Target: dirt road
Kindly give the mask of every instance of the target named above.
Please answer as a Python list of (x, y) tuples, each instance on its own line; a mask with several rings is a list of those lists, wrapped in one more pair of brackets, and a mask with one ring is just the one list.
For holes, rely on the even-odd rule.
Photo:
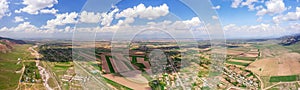
[[(50, 77), (49, 73), (47, 72), (45, 68), (39, 65), (40, 64), (40, 60), (36, 60), (35, 59), (36, 65), (38, 68), (40, 75), (42, 76), (43, 84), (47, 90), (52, 90), (54, 89), (50, 87), (48, 83), (48, 81)], [(35, 50), (33, 49), (39, 47), (36, 45), (34, 46), (29, 48), (29, 50), (30, 50), (32, 55), (33, 55), (38, 59), (40, 58), (40, 54)]]

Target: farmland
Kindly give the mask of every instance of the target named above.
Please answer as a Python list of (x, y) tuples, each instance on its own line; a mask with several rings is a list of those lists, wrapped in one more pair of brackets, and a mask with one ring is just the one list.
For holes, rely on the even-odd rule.
[(299, 76), (297, 75), (291, 75), (289, 76), (271, 76), (270, 78), (270, 82), (285, 82), (298, 81), (299, 80)]
[[(207, 88), (202, 86), (204, 82), (200, 80), (205, 79), (210, 76), (221, 76), (218, 88), (223, 89), (230, 88), (230, 86), (235, 86), (244, 89), (277, 88), (282, 87), (283, 82), (294, 82), (298, 81), (298, 75), (300, 74), (300, 70), (292, 68), (295, 67), (300, 67), (299, 59), (300, 54), (290, 49), (294, 46), (282, 46), (272, 43), (263, 44), (253, 43), (239, 43), (229, 44), (223, 68), (224, 72), (222, 73), (218, 73), (210, 72), (211, 66), (214, 62), (211, 56), (212, 49), (204, 44), (203, 48), (190, 48), (188, 44), (185, 44), (187, 48), (179, 49), (171, 43), (165, 42), (160, 42), (156, 45), (144, 45), (135, 43), (130, 46), (129, 54), (122, 54), (122, 51), (112, 54), (110, 50), (109, 44), (105, 43), (95, 48), (95, 57), (93, 56), (93, 52), (88, 51), (91, 46), (75, 47), (82, 50), (75, 54), (79, 56), (79, 62), (74, 63), (72, 59), (72, 50), (67, 43), (61, 44), (62, 43), (54, 44), (42, 44), (38, 49), (42, 56), (40, 63), (51, 72), (52, 78), (49, 79), (48, 84), (53, 88), (58, 88), (57, 83), (59, 84), (61, 89), (79, 89), (81, 88), (78, 83), (86, 78), (91, 79), (91, 77), (87, 77), (84, 75), (76, 75), (74, 66), (79, 65), (96, 78), (109, 85), (109, 87), (119, 89), (147, 89), (152, 88), (156, 89), (169, 88), (176, 88), (176, 79), (181, 78), (182, 82), (193, 82), (191, 83), (184, 83), (183, 86), (191, 86), (191, 88)], [(152, 50), (156, 49), (160, 48), (163, 53), (157, 53), (151, 57)], [(31, 74), (26, 75), (32, 77), (34, 77), (28, 81), (36, 80), (37, 75)], [(187, 63), (183, 67), (182, 63), (183, 59)], [(279, 49), (276, 51), (271, 51), (274, 49)], [(43, 88), (37, 86), (35, 88)], [(290, 85), (294, 88), (296, 86)], [(175, 72), (181, 72), (178, 74)]]
[(11, 52), (3, 54), (5, 53), (1, 53), (0, 56), (0, 68), (1, 66), (0, 72), (1, 70), (0, 77), (0, 89), (4, 89), (8, 90), (9, 89), (13, 89), (17, 88), (19, 80), (21, 73), (16, 73), (16, 71), (21, 71), (22, 67), (22, 64), (17, 64), (18, 62), (18, 58), (22, 59), (23, 60), (28, 60), (33, 59), (33, 58), (27, 50), (31, 45), (16, 45), (14, 49)]

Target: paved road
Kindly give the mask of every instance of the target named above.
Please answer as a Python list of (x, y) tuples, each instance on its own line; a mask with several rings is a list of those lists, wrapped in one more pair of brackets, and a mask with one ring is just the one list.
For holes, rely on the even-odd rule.
[[(105, 82), (98, 80), (100, 79), (95, 78), (99, 76), (95, 76), (90, 73), (85, 69), (82, 67), (84, 66), (82, 66), (78, 63), (75, 61), (74, 60), (74, 65), (80, 68), (80, 70), (84, 71), (85, 73), (86, 74), (87, 74), (92, 77), (92, 78), (96, 83), (97, 81), (98, 86), (99, 84), (101, 88), (104, 89), (109, 89), (111, 88), (107, 86)], [(89, 88), (91, 88), (90, 86)], [(90, 80), (91, 80), (91, 79), (90, 78)]]

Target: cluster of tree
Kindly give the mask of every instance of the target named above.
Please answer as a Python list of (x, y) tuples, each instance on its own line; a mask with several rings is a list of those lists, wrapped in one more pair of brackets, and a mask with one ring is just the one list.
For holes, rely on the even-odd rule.
[(51, 48), (51, 46), (44, 45), (40, 47), (39, 52), (43, 57), (40, 59), (45, 60), (52, 62), (65, 62), (72, 61), (72, 49), (70, 48)]
[(35, 80), (41, 79), (41, 77), (38, 70), (39, 69), (35, 66), (35, 62), (29, 62), (31, 63), (27, 63), (25, 66), (24, 74), (23, 75), (21, 81), (34, 83), (37, 81)]
[(165, 82), (161, 80), (162, 81), (158, 80), (153, 80), (148, 83), (148, 84), (152, 89), (153, 90), (164, 90), (164, 88), (166, 85), (166, 83)]

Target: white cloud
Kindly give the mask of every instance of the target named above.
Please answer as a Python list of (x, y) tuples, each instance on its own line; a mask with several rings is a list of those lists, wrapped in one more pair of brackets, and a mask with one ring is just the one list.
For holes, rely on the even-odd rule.
[(232, 8), (238, 8), (242, 1), (243, 0), (234, 0), (231, 5)]
[(198, 26), (201, 22), (199, 18), (198, 17), (194, 17), (190, 20), (182, 21), (184, 24), (192, 26)]
[(262, 24), (254, 25), (248, 25), (238, 26), (234, 24), (230, 24), (223, 27), (226, 37), (231, 38), (263, 38), (278, 37), (282, 36), (287, 35), (287, 32), (286, 27), (283, 27), (276, 25), (265, 24), (261, 23)]
[(255, 5), (253, 4), (259, 1), (257, 0), (246, 0), (246, 1), (241, 3), (241, 6), (248, 6), (249, 10), (255, 10), (255, 6), (254, 8)]
[(204, 23), (201, 21), (200, 20), (198, 17), (194, 17), (188, 20), (178, 21), (172, 21), (174, 22), (170, 21), (156, 22), (149, 22), (147, 27), (158, 27), (165, 30), (172, 31), (177, 30), (181, 30), (185, 31), (186, 30), (190, 30), (190, 29), (195, 27), (202, 26), (200, 25)]
[(144, 4), (140, 4), (137, 6), (132, 7), (134, 8), (128, 8), (119, 13), (116, 14), (116, 17), (117, 19), (122, 17), (129, 18), (133, 18), (137, 17), (146, 19), (151, 20), (167, 15), (169, 12), (169, 7), (165, 4), (155, 7), (150, 6), (146, 8)]
[(81, 12), (81, 13), (79, 17), (80, 17), (79, 20), (80, 22), (89, 23), (96, 23), (100, 22), (101, 16), (101, 14), (100, 13), (90, 12), (85, 11)]
[(72, 12), (70, 13), (58, 14), (54, 15), (57, 17), (54, 19), (52, 19), (47, 21), (47, 25), (41, 27), (44, 28), (54, 28), (59, 25), (62, 26), (60, 25), (72, 24), (76, 23), (76, 19), (78, 15), (76, 12)]
[(2, 27), (0, 30), (0, 32), (6, 32), (10, 30), (6, 27)]
[(134, 22), (135, 21), (134, 18), (129, 17), (124, 20), (119, 20), (117, 24), (118, 26), (125, 25), (129, 25), (129, 24)]
[(266, 8), (264, 8), (258, 11), (256, 15), (261, 16), (266, 15), (264, 14), (269, 14), (274, 15), (275, 14), (279, 14), (285, 11), (286, 10), (288, 9), (286, 8), (284, 3), (283, 0), (269, 0), (271, 1), (267, 1), (265, 4)]
[(293, 23), (293, 25), (292, 23), (290, 27), (296, 29), (300, 29), (300, 24), (298, 23)]
[(29, 22), (24, 22), (22, 23), (21, 23), (15, 27), (11, 27), (11, 28), (4, 27), (0, 28), (0, 35), (2, 36), (16, 38), (63, 38), (69, 38), (73, 35), (71, 33), (73, 30), (73, 28), (67, 27), (64, 29), (42, 29), (33, 25)]
[(95, 12), (89, 12), (85, 11), (81, 12), (81, 14), (79, 16), (79, 21), (83, 23), (99, 23), (99, 21), (101, 25), (106, 26), (110, 26), (111, 23), (114, 18), (115, 13), (119, 11), (119, 9), (118, 8), (114, 8), (111, 12), (101, 12), (103, 13)]
[(110, 26), (111, 23), (114, 18), (114, 14), (120, 10), (117, 8), (115, 8), (115, 9), (108, 13), (102, 13), (101, 16), (102, 17), (101, 21), (101, 25), (108, 26)]
[(283, 21), (295, 21), (300, 20), (300, 7), (296, 7), (296, 11), (294, 12), (288, 12), (287, 14), (283, 15), (278, 15), (273, 17), (273, 22), (276, 23), (281, 23)]
[(15, 13), (19, 13), (24, 12), (31, 14), (38, 14), (40, 10), (44, 9), (45, 8), (52, 8), (54, 4), (56, 4), (59, 2), (56, 0), (23, 0), (22, 4), (27, 6), (25, 6), (25, 7), (18, 10), (15, 10)]
[(44, 9), (40, 10), (41, 13), (50, 14), (55, 14), (59, 11), (57, 9), (53, 8), (51, 9)]
[(4, 16), (10, 16), (9, 12), (8, 14), (9, 10), (9, 4), (8, 6), (9, 2), (6, 1), (8, 0), (0, 0), (0, 19)]
[(218, 18), (218, 16), (212, 16), (212, 20), (213, 19), (217, 20)]
[(45, 33), (44, 34), (39, 36), (39, 37), (44, 35), (45, 34), (53, 33), (58, 32), (72, 32), (74, 28), (72, 28), (69, 26), (67, 26), (63, 29), (44, 29), (37, 27), (34, 25), (33, 25), (29, 22), (24, 22), (19, 24), (15, 27), (11, 27), (11, 28), (4, 27), (0, 29), (0, 32), (10, 32), (14, 34), (20, 34), (20, 35), (24, 34), (23, 37), (26, 34), (37, 34), (37, 35), (41, 33)]
[(15, 16), (14, 19), (15, 19), (14, 22), (23, 22), (25, 20), (20, 16)]
[(24, 22), (20, 24), (16, 27), (10, 29), (16, 31), (22, 31), (29, 32), (34, 30), (38, 30), (38, 28), (30, 23), (31, 22)]
[(211, 8), (217, 10), (221, 8), (221, 6), (219, 5), (216, 6)]
[(256, 10), (260, 10), (264, 8), (262, 5), (258, 5), (260, 6), (256, 6), (255, 9)]

